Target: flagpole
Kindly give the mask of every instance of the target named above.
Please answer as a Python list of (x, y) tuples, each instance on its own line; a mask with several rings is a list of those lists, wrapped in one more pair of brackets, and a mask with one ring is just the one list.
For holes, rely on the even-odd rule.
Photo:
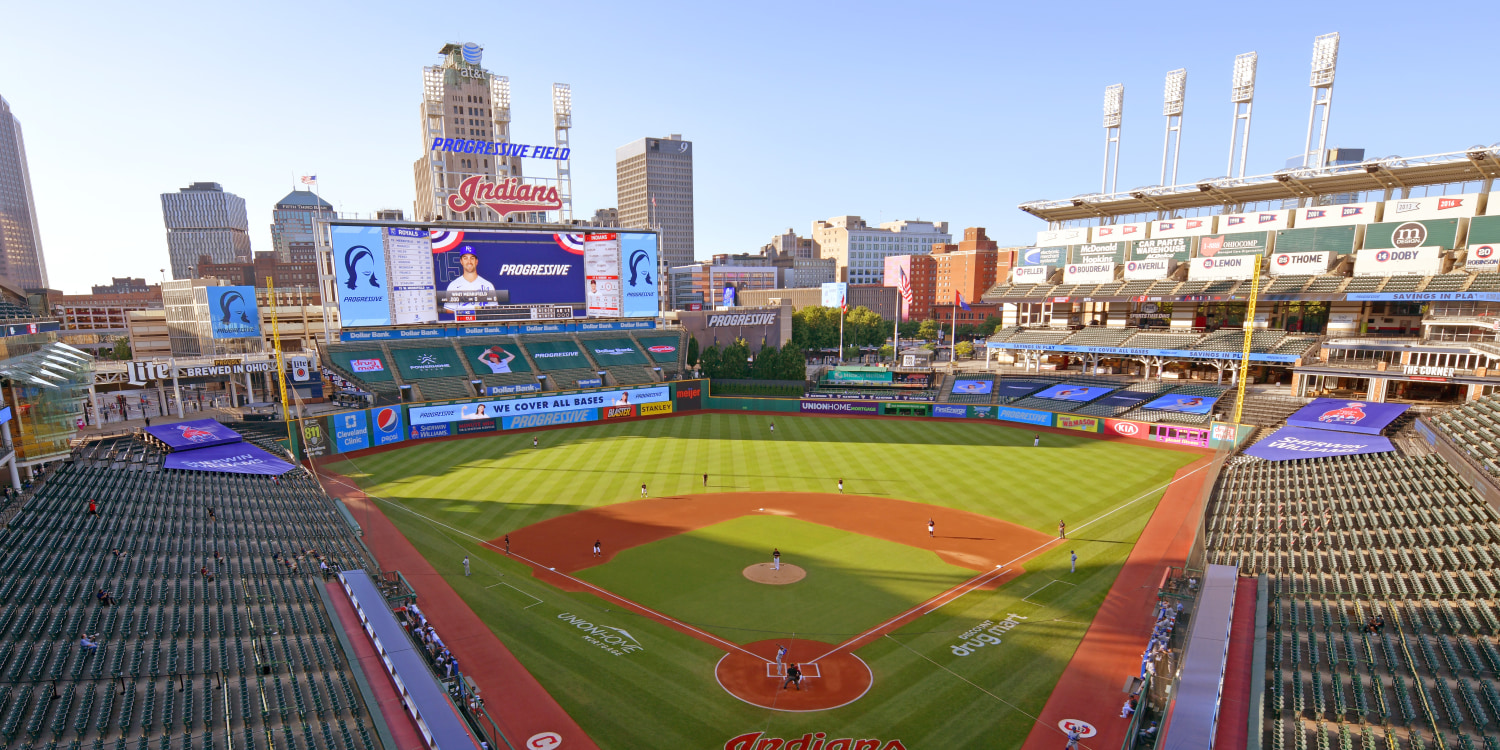
[(840, 314), (840, 332), (839, 355), (839, 363), (843, 364), (844, 342), (844, 310), (846, 306), (846, 298), (841, 297)]
[(950, 347), (950, 370), (956, 369), (956, 315), (962, 295), (957, 294), (953, 308), (951, 332)]

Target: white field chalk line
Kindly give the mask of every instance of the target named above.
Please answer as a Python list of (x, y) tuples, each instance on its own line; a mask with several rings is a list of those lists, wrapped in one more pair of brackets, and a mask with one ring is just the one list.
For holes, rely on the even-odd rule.
[[(763, 658), (737, 645), (639, 604), (564, 573), (556, 574), (609, 598), (647, 613), (663, 621), (675, 624), (731, 649), (735, 650), (757, 659)], [(360, 492), (371, 499), (393, 506), (430, 523), (450, 530), (479, 544), (493, 549), (536, 566), (542, 566), (540, 563), (515, 553), (507, 553), (501, 548), (471, 534), (440, 522), (397, 503), (369, 493), (358, 487), (350, 484), (342, 479), (333, 481)]]

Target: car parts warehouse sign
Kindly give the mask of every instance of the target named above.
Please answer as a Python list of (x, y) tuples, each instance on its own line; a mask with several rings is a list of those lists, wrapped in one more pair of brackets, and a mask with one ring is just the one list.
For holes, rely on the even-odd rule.
[[(666, 387), (610, 391), (570, 395), (505, 400), (469, 401), (448, 405), (415, 407), (409, 408), (409, 423), (412, 427), (495, 417), (510, 418), (518, 415), (583, 410), (648, 403), (666, 402), (669, 398), (670, 389)], [(540, 423), (529, 423), (524, 426), (545, 426)], [(505, 428), (512, 429), (512, 423), (507, 420)]]

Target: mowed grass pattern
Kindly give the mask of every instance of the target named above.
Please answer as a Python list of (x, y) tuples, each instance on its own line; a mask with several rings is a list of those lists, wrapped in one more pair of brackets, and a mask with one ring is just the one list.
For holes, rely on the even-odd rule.
[[(386, 506), (385, 512), (602, 748), (721, 748), (728, 739), (751, 730), (790, 739), (806, 732), (900, 740), (909, 748), (1018, 748), (1175, 471), (1197, 457), (1189, 453), (1045, 433), (1042, 448), (1031, 447), (1033, 432), (990, 423), (850, 419), (754, 414), (705, 414), (414, 445), (332, 465), (372, 493), (432, 520)], [(703, 472), (710, 473), (710, 491), (832, 491), (841, 476), (849, 493), (878, 494), (972, 511), (1051, 533), (1066, 518), (1073, 538), (1027, 563), (1027, 573), (995, 592), (972, 593), (857, 652), (875, 672), (875, 685), (861, 701), (835, 711), (798, 714), (757, 710), (723, 693), (712, 677), (722, 651), (650, 620), (626, 614), (589, 594), (565, 594), (532, 579), (526, 566), (475, 543), (577, 509), (635, 500), (644, 481), (654, 495), (702, 493)], [(646, 649), (620, 658), (587, 643), (558, 617), (569, 614), (630, 630)], [(1009, 614), (1028, 618), (998, 644), (960, 658), (950, 650), (966, 630)], [(1022, 599), (1055, 580), (1073, 584), (1057, 596), (1055, 583), (1035, 605)], [(465, 579), (460, 562), (466, 553), (474, 557), (474, 576)], [(1068, 551), (1079, 554), (1079, 570), (1068, 573)], [(1120, 507), (1098, 524), (1088, 520)]]

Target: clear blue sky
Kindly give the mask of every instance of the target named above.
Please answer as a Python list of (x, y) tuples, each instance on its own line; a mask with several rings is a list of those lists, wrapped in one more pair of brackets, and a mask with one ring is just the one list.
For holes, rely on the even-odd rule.
[(1257, 9), (1217, 4), (1117, 4), (891, 3), (407, 4), (385, 3), (11, 3), (0, 31), (0, 90), (23, 123), (52, 285), (72, 293), (120, 275), (157, 279), (167, 257), (158, 195), (197, 181), (215, 181), (248, 200), (253, 248), (268, 251), (271, 208), (300, 174), (317, 173), (323, 195), (342, 211), (368, 213), (387, 206), (412, 211), (412, 163), (422, 154), (418, 115), (421, 67), (435, 63), (444, 41), (483, 44), (486, 67), (513, 82), (513, 140), (550, 143), (550, 84), (573, 85), (575, 210), (580, 217), (615, 204), (613, 149), (637, 138), (678, 133), (695, 142), (697, 254), (752, 251), (789, 226), (805, 236), (811, 220), (850, 213), (875, 221), (918, 218), (986, 228), (1001, 243), (1028, 243), (1043, 224), (1014, 208), (1019, 202), (1098, 191), (1102, 153), (1101, 104), (1105, 85), (1126, 84), (1120, 189), (1157, 183), (1161, 154), (1163, 76), (1170, 69), (1188, 68), (1187, 109), (1179, 182), (1223, 175), (1228, 148), (1230, 71), (1235, 54), (1258, 50), (1260, 62), (1249, 174), (1272, 172), (1303, 148), (1310, 92), (1307, 83), (1313, 36), (1338, 30), (1343, 35), (1329, 145), (1368, 148), (1370, 156), (1432, 154), (1500, 141), (1493, 46), (1472, 23), (1495, 15), (1493, 3), (1324, 5), (1269, 3)]

